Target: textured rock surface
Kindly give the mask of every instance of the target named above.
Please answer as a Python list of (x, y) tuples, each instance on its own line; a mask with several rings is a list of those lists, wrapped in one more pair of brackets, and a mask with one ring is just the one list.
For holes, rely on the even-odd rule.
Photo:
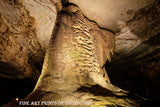
[[(56, 25), (53, 31), (52, 39), (51, 40), (49, 49), (47, 51), (44, 63), (42, 72), (35, 88), (33, 92), (26, 98), (23, 100), (32, 101), (38, 100), (41, 101), (91, 101), (92, 103), (91, 107), (98, 106), (114, 106), (112, 107), (121, 106), (128, 106), (133, 107), (137, 105), (135, 101), (130, 98), (127, 98), (127, 95), (122, 92), (120, 92), (117, 94), (110, 91), (114, 91), (121, 90), (116, 87), (112, 87), (112, 85), (106, 82), (105, 78), (103, 75), (102, 66), (108, 58), (110, 61), (110, 54), (114, 49), (114, 35), (110, 32), (103, 29), (99, 29), (95, 23), (90, 21), (84, 17), (80, 11), (77, 7), (73, 5), (69, 5), (62, 10), (58, 15)], [(87, 105), (83, 105), (83, 107), (87, 107)], [(17, 102), (9, 104), (16, 104)]]
[(132, 50), (145, 41), (146, 41), (157, 34), (160, 30), (160, 24), (159, 26), (160, 20), (160, 16), (159, 3), (157, 0), (156, 2), (138, 10), (132, 19), (127, 22), (127, 23), (122, 26), (121, 27), (121, 31), (116, 34), (116, 48), (115, 53), (120, 54), (125, 54)]
[[(39, 84), (43, 84), (39, 86), (37, 87), (44, 87), (43, 85), (44, 83), (45, 87), (45, 91), (46, 90), (50, 91), (55, 89), (51, 87), (46, 84), (47, 81), (52, 81), (55, 79), (60, 78), (61, 81), (66, 81), (65, 85), (71, 82), (71, 83), (75, 84), (80, 84), (82, 85), (87, 84), (87, 79), (88, 81), (90, 80), (86, 78), (98, 79), (95, 81), (98, 82), (104, 87), (107, 87), (102, 83), (106, 81), (105, 80), (103, 76), (103, 72), (102, 68), (104, 65), (106, 60), (111, 58), (110, 57), (110, 53), (114, 51), (114, 36), (111, 32), (104, 30), (99, 29), (95, 23), (91, 22), (85, 18), (77, 7), (72, 5), (70, 6), (65, 8), (58, 14), (57, 21), (55, 28), (54, 28), (49, 49), (47, 50), (46, 59), (41, 77), (40, 78)], [(93, 75), (98, 77), (96, 78), (89, 77)], [(66, 88), (70, 87), (70, 85), (69, 84)], [(53, 85), (54, 88), (57, 85)]]
[(57, 11), (61, 9), (61, 5), (60, 1), (40, 0), (42, 1), (36, 0), (18, 0), (14, 1), (6, 0), (1, 0), (0, 3), (0, 37), (0, 61), (1, 71), (0, 75), (4, 77), (11, 78), (17, 78), (22, 79), (28, 77), (34, 80), (35, 81), (38, 79), (41, 69), (46, 48), (48, 47), (48, 45), (52, 30), (54, 25), (57, 12)]
[[(45, 53), (45, 48), (47, 48), (47, 45), (53, 28), (56, 11), (51, 12), (53, 10), (51, 9), (56, 10), (54, 5), (51, 7), (51, 2), (46, 2), (41, 4), (48, 5), (48, 8), (41, 5), (37, 3), (37, 5), (32, 5), (31, 7), (33, 6), (35, 10), (40, 10), (37, 14), (30, 14), (35, 12), (34, 11), (30, 11), (27, 7), (28, 5), (33, 4), (35, 2), (30, 0), (30, 1), (26, 6), (25, 1), (17, 0), (13, 1), (7, 0), (0, 0), (0, 74), (1, 80), (0, 84), (4, 86), (2, 87), (1, 88), (1, 95), (0, 99), (1, 103), (4, 101), (8, 101), (12, 98), (10, 97), (22, 96), (18, 93), (21, 93), (23, 97), (27, 95), (29, 90), (31, 91), (33, 87), (33, 85), (37, 80), (40, 74), (42, 66)], [(41, 13), (43, 13), (48, 10), (48, 12), (49, 13), (45, 13), (45, 17), (44, 18)], [(50, 13), (54, 15), (50, 16), (49, 17)], [(25, 83), (23, 83), (19, 81), (23, 81)], [(20, 86), (24, 86), (26, 88), (24, 88)], [(52, 17), (50, 20), (48, 18)], [(45, 27), (47, 26), (51, 28), (49, 28)], [(44, 38), (49, 37), (46, 39)], [(7, 92), (4, 91), (8, 90)], [(38, 22), (39, 20), (40, 24)], [(4, 81), (6, 82), (1, 82)]]
[(122, 26), (128, 21), (132, 19), (137, 10), (146, 6), (152, 3), (157, 0), (140, 0), (142, 1), (136, 0), (87, 0), (87, 2), (86, 4), (86, 0), (70, 0), (68, 1), (77, 4), (80, 8), (86, 17), (97, 22), (99, 26), (109, 29), (115, 32), (119, 31), (121, 27)]
[[(109, 34), (104, 30), (107, 29), (116, 32), (116, 43), (115, 54), (112, 58), (112, 63), (107, 63), (106, 68), (111, 78), (111, 83), (115, 84), (120, 87), (147, 98), (146, 103), (141, 106), (154, 106), (158, 102), (160, 85), (160, 79), (159, 81), (160, 73), (159, 69), (160, 61), (160, 43), (159, 39), (160, 23), (160, 17), (159, 0), (88, 0), (87, 2), (84, 0), (67, 0), (70, 2), (77, 4), (87, 19), (95, 21), (99, 26), (106, 29), (96, 30), (98, 25), (92, 24), (88, 25), (96, 28), (91, 27), (90, 34), (98, 40), (93, 43), (96, 44), (101, 44), (94, 48), (101, 68), (106, 60), (110, 60), (110, 55), (105, 53), (112, 52), (113, 47), (111, 47), (104, 42), (105, 40), (102, 41), (103, 36), (98, 36), (96, 35)], [(0, 0), (0, 77), (2, 77), (0, 83), (3, 86), (0, 91), (1, 96), (0, 101), (3, 101), (5, 98), (10, 99), (20, 95), (22, 99), (34, 88), (29, 88), (31, 83), (26, 83), (26, 81), (31, 81), (23, 78), (29, 77), (32, 81), (37, 79), (40, 72), (43, 61), (45, 50), (48, 46), (49, 41), (53, 27), (54, 26), (57, 12), (62, 8), (60, 0)], [(102, 106), (112, 105), (113, 106), (139, 106), (131, 104), (136, 104), (135, 100), (131, 100), (134, 95), (125, 95), (120, 92), (121, 96), (112, 93), (98, 86), (85, 86), (80, 88), (83, 97), (87, 99), (85, 92), (89, 92), (89, 96), (94, 103), (94, 105), (99, 104)], [(37, 92), (35, 93), (41, 96), (37, 100), (45, 98), (51, 93), (35, 91)], [(87, 32), (86, 27), (80, 24), (77, 29), (77, 34), (82, 28), (83, 32)], [(73, 95), (78, 96), (81, 94), (74, 93)], [(106, 52), (101, 50), (106, 47)], [(101, 54), (97, 54), (97, 51), (101, 51)], [(10, 94), (15, 93), (14, 97)], [(100, 102), (95, 100), (100, 99)], [(107, 36), (104, 37), (109, 40)], [(77, 50), (75, 53), (79, 54)], [(61, 43), (64, 44), (65, 40)], [(108, 44), (114, 44), (113, 42)], [(23, 94), (23, 97), (19, 94)], [(107, 49), (110, 47), (111, 50)], [(13, 92), (11, 92), (11, 88)], [(29, 99), (31, 99), (31, 95)]]
[[(106, 68), (110, 71), (109, 74), (113, 83), (124, 89), (129, 90), (145, 97), (150, 101), (155, 101), (154, 103), (159, 102), (157, 102), (160, 95), (159, 93), (160, 85), (160, 79), (159, 81), (160, 73), (160, 56), (159, 58), (160, 52), (160, 16), (159, 3), (160, 1), (157, 1), (152, 4), (145, 7), (137, 11), (135, 15), (132, 20), (128, 21), (126, 25), (122, 28), (121, 32), (117, 33), (116, 36), (116, 42), (115, 55), (112, 59), (112, 61)], [(147, 106), (151, 106), (153, 103), (150, 105)], [(119, 75), (114, 75), (117, 74)]]
[(31, 16), (34, 17), (35, 21), (35, 26), (37, 29), (37, 37), (41, 45), (45, 48), (47, 48), (49, 43), (49, 41), (51, 37), (52, 29), (53, 29), (56, 18), (57, 13), (61, 8), (61, 4), (60, 0), (23, 0), (22, 4), (23, 4), (30, 13)]
[[(40, 73), (41, 66), (43, 62), (44, 51), (45, 51), (40, 44), (37, 38), (37, 36), (36, 29), (34, 25), (35, 21), (34, 18), (29, 15), (29, 13), (23, 6), (19, 5), (11, 4), (12, 2), (2, 0), (0, 1), (1, 6), (1, 10), (0, 21), (1, 22), (0, 29), (0, 56), (1, 76), (7, 76), (10, 78), (17, 78), (22, 79), (27, 77), (31, 78), (35, 81)], [(10, 9), (12, 10), (8, 10), (8, 8)]]

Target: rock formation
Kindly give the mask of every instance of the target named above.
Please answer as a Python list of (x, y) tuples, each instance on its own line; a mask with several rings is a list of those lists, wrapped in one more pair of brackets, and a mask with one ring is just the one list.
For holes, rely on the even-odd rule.
[[(98, 87), (102, 87), (103, 90), (107, 89), (114, 92), (118, 92), (123, 91), (117, 87), (113, 86), (110, 82), (108, 75), (103, 71), (103, 67), (107, 59), (110, 60), (110, 55), (114, 50), (114, 37), (113, 33), (104, 29), (99, 29), (95, 22), (91, 22), (85, 18), (77, 6), (69, 4), (65, 7), (58, 13), (55, 27), (54, 28), (52, 36), (50, 43), (49, 48), (46, 53), (43, 69), (36, 86), (34, 90), (28, 97), (23, 100), (26, 101), (34, 101), (38, 99), (40, 101), (63, 101), (67, 102), (74, 101), (90, 101), (95, 105), (103, 106), (110, 102), (106, 100), (102, 101), (100, 105), (97, 101), (106, 98), (102, 96), (99, 99), (98, 95), (93, 95), (92, 93), (83, 91), (86, 88)], [(125, 102), (126, 99), (121, 99), (127, 105), (133, 106), (134, 104), (132, 100), (129, 100), (130, 103)], [(118, 97), (117, 101), (108, 105), (121, 105), (117, 103)], [(104, 92), (104, 96), (108, 94)], [(88, 106), (87, 104), (82, 106)], [(117, 96), (113, 94), (112, 96)], [(97, 90), (92, 90), (95, 91)], [(49, 105), (52, 106), (54, 105)], [(78, 105), (81, 106), (83, 105)]]
[[(84, 0), (30, 0), (1, 0), (0, 3), (0, 78), (2, 97), (0, 97), (1, 104), (9, 102), (11, 98), (16, 100), (2, 106), (18, 106), (20, 101), (87, 101), (91, 101), (92, 106), (152, 106), (158, 102), (160, 85), (159, 79), (159, 49), (160, 13), (159, 8), (160, 0), (141, 0), (140, 2), (137, 0), (106, 0), (88, 0), (87, 2)], [(20, 97), (19, 101), (14, 97)], [(123, 89), (128, 91), (121, 90)]]
[[(1, 23), (0, 28), (1, 28), (0, 37), (0, 59), (1, 65), (2, 70), (0, 74), (3, 76), (7, 76), (10, 78), (16, 78), (20, 79), (27, 78), (27, 77), (31, 78), (35, 81), (37, 80), (38, 76), (40, 73), (39, 71), (43, 62), (43, 57), (45, 53), (45, 51), (40, 44), (37, 38), (36, 34), (36, 30), (34, 26), (34, 22), (35, 22), (34, 18), (30, 16), (28, 11), (24, 8), (19, 5), (15, 5), (15, 4), (10, 5), (7, 1), (1, 0), (0, 7), (1, 11), (0, 18)], [(21, 8), (19, 9), (16, 8)]]

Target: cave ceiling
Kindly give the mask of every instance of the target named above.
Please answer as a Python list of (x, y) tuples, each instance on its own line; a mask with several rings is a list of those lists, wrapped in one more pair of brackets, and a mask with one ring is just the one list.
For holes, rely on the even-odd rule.
[(83, 12), (83, 14), (91, 20), (93, 20), (98, 23), (99, 26), (105, 28), (106, 28), (115, 32), (118, 32), (121, 28), (123, 26), (130, 20), (131, 20), (137, 11), (138, 10), (145, 7), (146, 6), (154, 2), (156, 0), (140, 0), (142, 1), (136, 0), (88, 0), (86, 4), (86, 0), (70, 0), (70, 2), (78, 5)]

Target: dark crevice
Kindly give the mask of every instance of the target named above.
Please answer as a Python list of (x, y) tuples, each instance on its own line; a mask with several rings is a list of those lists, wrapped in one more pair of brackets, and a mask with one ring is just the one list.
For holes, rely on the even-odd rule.
[(82, 86), (78, 89), (76, 90), (79, 92), (87, 92), (95, 95), (96, 96), (115, 96), (111, 91), (107, 90), (104, 88), (98, 85), (94, 85), (89, 87), (83, 86)]
[(0, 91), (1, 92), (0, 99), (0, 105), (13, 101), (17, 98), (20, 99), (24, 98), (31, 92), (32, 92), (33, 89), (35, 85), (35, 83), (32, 83), (34, 82), (29, 79), (31, 78), (17, 79), (12, 79), (0, 77), (0, 82), (1, 86)]
[(111, 82), (112, 83), (121, 88), (129, 91), (132, 93), (136, 94), (147, 99), (147, 101), (145, 101), (140, 105), (143, 107), (147, 106), (148, 107), (148, 105), (150, 106), (155, 103), (157, 104), (158, 99), (160, 98), (160, 94), (158, 94), (160, 89), (160, 84), (159, 77), (160, 75), (158, 67), (160, 66), (159, 62), (160, 54), (160, 33), (159, 33), (154, 36), (146, 41), (145, 41), (131, 51), (125, 55), (123, 56), (118, 56), (120, 57), (116, 59), (115, 60), (113, 56), (113, 62), (109, 63), (107, 61), (106, 68), (106, 69), (110, 78)]

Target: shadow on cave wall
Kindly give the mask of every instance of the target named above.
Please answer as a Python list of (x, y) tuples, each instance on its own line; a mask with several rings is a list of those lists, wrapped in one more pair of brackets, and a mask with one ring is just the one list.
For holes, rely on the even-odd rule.
[(115, 55), (116, 57), (113, 56), (113, 61), (110, 62), (112, 63), (107, 63), (106, 66), (106, 68), (110, 77), (112, 83), (118, 86), (123, 89), (127, 90), (131, 92), (144, 97), (147, 98), (148, 103), (151, 102), (158, 102), (160, 98), (160, 92), (159, 94), (160, 86), (160, 72), (159, 68), (160, 64), (159, 58), (160, 60), (160, 33), (158, 33), (158, 34), (146, 41), (141, 44), (131, 51), (126, 55), (117, 57), (119, 55)]
[(27, 96), (31, 91), (32, 93), (33, 87), (34, 89), (35, 84), (30, 78), (18, 79), (19, 78), (15, 77), (21, 73), (23, 72), (17, 71), (19, 70), (14, 67), (6, 63), (2, 62), (0, 62), (0, 82), (1, 86), (0, 91), (0, 105), (4, 104), (16, 99), (17, 98), (23, 98)]

